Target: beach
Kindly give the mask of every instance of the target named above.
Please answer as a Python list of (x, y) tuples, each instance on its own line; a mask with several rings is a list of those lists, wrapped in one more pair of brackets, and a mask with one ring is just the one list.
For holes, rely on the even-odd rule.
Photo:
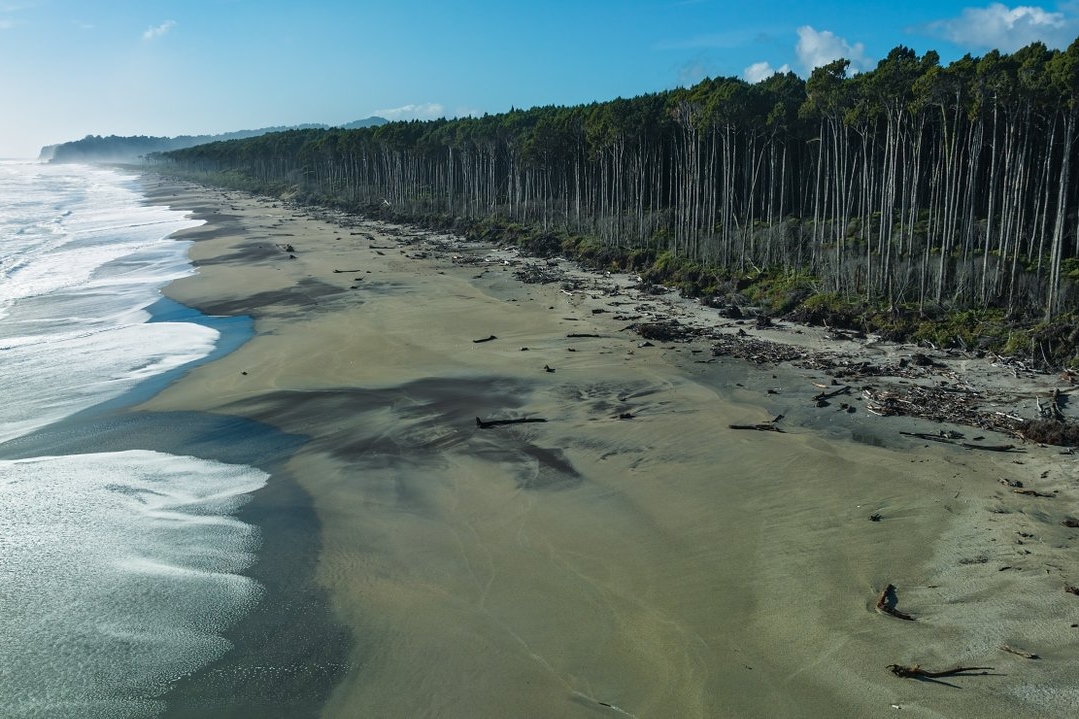
[[(304, 547), (280, 567), (327, 609), (312, 626), (334, 639), (329, 660), (310, 639), (300, 657), (332, 665), (316, 682), (320, 717), (484, 717), (1067, 716), (1078, 702), (1079, 598), (1064, 588), (1079, 581), (1074, 545), (1079, 531), (1061, 523), (1079, 512), (1074, 458), (1033, 444), (1008, 453), (984, 452), (899, 436), (899, 430), (937, 432), (937, 424), (870, 415), (858, 400), (822, 411), (807, 402), (830, 378), (812, 370), (713, 357), (709, 341), (647, 341), (625, 327), (649, 311), (635, 295), (605, 293), (592, 284), (524, 283), (514, 274), (529, 262), (506, 249), (473, 247), (446, 235), (301, 209), (286, 202), (144, 176), (150, 201), (193, 213), (207, 224), (180, 232), (197, 272), (166, 287), (167, 297), (206, 314), (253, 317), (254, 336), (232, 353), (197, 366), (130, 412), (133, 417), (195, 416), (256, 424), (289, 439), (269, 468), (266, 492), (310, 509), (311, 519), (290, 527)], [(937, 671), (959, 666), (979, 668), (953, 677), (912, 679), (893, 676), (891, 664)], [(304, 606), (296, 603), (278, 621), (304, 637)], [(781, 431), (733, 431), (730, 425), (766, 423), (782, 414)], [(877, 610), (882, 592), (912, 621)], [(287, 555), (271, 525), (261, 528), (265, 542)], [(274, 577), (273, 555), (263, 551), (258, 574)], [(228, 676), (228, 655), (206, 671)], [(768, 337), (776, 331), (744, 325), (743, 332)]]

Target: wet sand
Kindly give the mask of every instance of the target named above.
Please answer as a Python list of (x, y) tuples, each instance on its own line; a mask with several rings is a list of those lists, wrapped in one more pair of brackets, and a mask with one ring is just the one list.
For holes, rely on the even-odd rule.
[[(1000, 456), (905, 441), (853, 442), (844, 435), (883, 436), (878, 419), (863, 412), (835, 420), (789, 413), (785, 433), (731, 431), (729, 424), (761, 422), (789, 409), (789, 399), (764, 392), (773, 385), (810, 387), (808, 373), (729, 362), (702, 364), (706, 343), (643, 345), (594, 294), (516, 282), (505, 255), (448, 244), (450, 239), (372, 222), (348, 228), (277, 202), (146, 178), (155, 201), (197, 211), (209, 224), (183, 233), (199, 273), (169, 286), (169, 297), (210, 314), (251, 314), (256, 336), (232, 354), (196, 368), (138, 409), (145, 411), (196, 411), (248, 418), (309, 439), (284, 466), (310, 497), (323, 535), (315, 575), (352, 640), (352, 656), (321, 716), (498, 717), (672, 717), (879, 716), (901, 710), (905, 717), (1066, 716), (1078, 700), (1079, 599), (1063, 589), (1079, 580), (1073, 531), (1059, 522), (1077, 511), (1074, 463), (1047, 448)], [(994, 667), (989, 675), (943, 679), (953, 685), (896, 678), (885, 668), (894, 662), (941, 670), (957, 664)], [(905, 622), (875, 611), (876, 596), (890, 583), (897, 587), (898, 607), (917, 619)], [(1022, 479), (1052, 497), (1015, 495), (1000, 478)], [(475, 419), (546, 419), (483, 429)], [(1005, 644), (1039, 654), (1037, 661), (999, 650)]]

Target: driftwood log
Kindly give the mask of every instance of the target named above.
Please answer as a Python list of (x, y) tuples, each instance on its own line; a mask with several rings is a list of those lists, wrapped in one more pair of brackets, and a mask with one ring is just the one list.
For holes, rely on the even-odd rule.
[(876, 607), (878, 611), (903, 620), (914, 621), (914, 617), (897, 609), (897, 601), (896, 587), (892, 584), (888, 584), (886, 588), (881, 592), (876, 603)]
[(473, 343), (483, 343), (492, 341), (497, 339), (496, 335), (491, 335), (485, 338), (477, 339), (472, 340)]
[(1035, 660), (1041, 658), (1037, 654), (1014, 648), (1005, 644), (1000, 647), (1001, 650), (1027, 659)]
[(933, 671), (922, 669), (919, 664), (908, 666), (892, 664), (887, 667), (896, 676), (904, 678), (918, 678), (933, 679), (956, 676), (985, 676), (995, 667), (973, 667), (957, 666), (950, 669), (939, 671)]
[(543, 423), (548, 420), (541, 418), (525, 418), (498, 420), (486, 420), (476, 417), (475, 421), (478, 428), (485, 429), (505, 425), (528, 423)]
[(785, 431), (771, 423), (759, 423), (755, 424), (730, 424), (729, 429), (740, 430), (771, 431), (782, 433)]
[(851, 389), (849, 385), (845, 385), (840, 388), (831, 392), (822, 392), (812, 397), (813, 400), (818, 402), (836, 397), (843, 394), (849, 394)]

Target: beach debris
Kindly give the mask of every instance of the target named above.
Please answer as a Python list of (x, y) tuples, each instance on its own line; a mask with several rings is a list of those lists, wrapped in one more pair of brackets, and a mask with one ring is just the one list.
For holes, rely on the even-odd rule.
[(497, 336), (491, 335), (485, 338), (477, 339), (472, 340), (473, 343), (484, 343), (492, 341), (497, 339)]
[(1024, 453), (1025, 450), (1017, 448), (1013, 445), (982, 445), (963, 442), (959, 445), (967, 449), (999, 452), (1020, 453)]
[(599, 338), (603, 337), (599, 334), (593, 333), (570, 333), (565, 336), (568, 338)]
[(985, 676), (995, 669), (994, 667), (970, 666), (957, 666), (953, 668), (940, 671), (932, 671), (921, 668), (918, 664), (908, 666), (895, 664), (890, 664), (887, 668), (895, 675), (902, 678), (927, 679), (937, 679), (946, 677), (965, 676)]
[(684, 325), (675, 319), (661, 319), (656, 321), (636, 324), (633, 328), (644, 339), (662, 342), (687, 341), (699, 335), (700, 331)]
[(821, 402), (838, 396), (844, 394), (849, 394), (851, 389), (849, 385), (845, 385), (834, 391), (817, 393), (819, 394), (813, 396), (812, 399), (817, 402), (819, 407)]
[(524, 418), (497, 420), (486, 420), (476, 417), (475, 419), (477, 427), (483, 429), (490, 428), (498, 426), (527, 423), (543, 423), (548, 421), (542, 418)]
[(729, 429), (740, 430), (772, 431), (782, 433), (785, 431), (771, 423), (759, 423), (755, 424), (730, 424)]
[(900, 619), (910, 621), (915, 621), (915, 618), (911, 615), (901, 611), (896, 608), (898, 602), (896, 588), (894, 584), (888, 584), (885, 589), (881, 592), (876, 603), (876, 609), (881, 612)]
[(924, 440), (950, 444), (954, 444), (953, 439), (949, 434), (942, 431), (937, 433), (912, 432), (900, 431), (900, 435), (913, 437)]
[(872, 522), (880, 522), (882, 519), (882, 515), (879, 513), (875, 513), (869, 516), (869, 520)]
[(556, 371), (553, 367), (552, 369), (548, 364), (545, 364), (544, 367), (545, 372), (549, 373), (553, 373)]
[(780, 414), (768, 422), (751, 424), (730, 424), (729, 429), (740, 430), (768, 431), (784, 433), (784, 430), (777, 426), (778, 422), (783, 419), (784, 415)]
[(1065, 584), (1065, 591), (1072, 594), (1079, 595), (1079, 587)]
[(1028, 659), (1035, 660), (1040, 659), (1039, 655), (1037, 654), (1015, 648), (1006, 644), (999, 647), (1003, 651), (1009, 653)]
[(1074, 519), (1069, 517), (1062, 520), (1061, 525), (1071, 528), (1079, 528), (1079, 520)]
[(359, 273), (364, 271), (360, 269), (350, 270), (337, 269), (333, 269), (333, 273), (338, 273), (336, 274), (345, 273)]
[(1046, 498), (1055, 498), (1055, 492), (1051, 493), (1045, 493), (1036, 491), (1036, 490), (1024, 488), (1014, 488), (1012, 493), (1035, 497)]

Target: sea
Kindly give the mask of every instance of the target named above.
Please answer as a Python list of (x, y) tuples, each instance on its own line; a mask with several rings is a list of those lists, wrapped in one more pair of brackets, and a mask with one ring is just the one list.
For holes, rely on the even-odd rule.
[(231, 648), (226, 633), (259, 602), (264, 586), (249, 573), (260, 546), (259, 528), (242, 520), (240, 510), (270, 475), (252, 465), (106, 443), (82, 436), (78, 450), (31, 455), (3, 450), (72, 420), (117, 405), (219, 351), (224, 333), (211, 322), (162, 298), (163, 286), (194, 271), (187, 257), (188, 243), (169, 236), (202, 223), (183, 212), (147, 203), (135, 175), (109, 168), (0, 160), (0, 458), (0, 499), (0, 717), (154, 717), (165, 710), (164, 696), (180, 681), (212, 663)]

